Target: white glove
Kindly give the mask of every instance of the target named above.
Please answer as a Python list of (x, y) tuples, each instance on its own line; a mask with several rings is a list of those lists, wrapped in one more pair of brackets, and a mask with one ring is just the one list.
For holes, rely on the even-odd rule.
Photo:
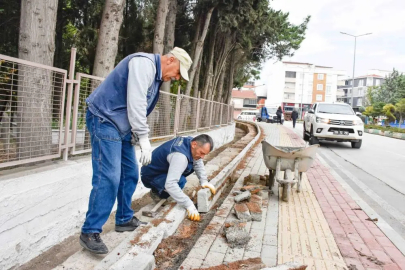
[(216, 190), (215, 186), (210, 183), (207, 181), (203, 181), (201, 184), (202, 187), (205, 188), (209, 188), (212, 194), (214, 195), (216, 194)]
[(193, 204), (187, 208), (187, 214), (189, 219), (193, 221), (200, 221), (200, 215), (196, 208), (194, 204)]
[(148, 137), (143, 137), (139, 139), (139, 142), (141, 150), (141, 155), (140, 160), (139, 160), (142, 165), (145, 166), (149, 165), (151, 162), (152, 155), (151, 150), (151, 146)]

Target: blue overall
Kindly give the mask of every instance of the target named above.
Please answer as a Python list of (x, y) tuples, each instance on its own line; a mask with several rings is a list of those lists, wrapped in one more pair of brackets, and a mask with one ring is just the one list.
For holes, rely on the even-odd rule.
[(191, 152), (191, 143), (192, 137), (178, 137), (163, 144), (155, 149), (152, 153), (152, 162), (147, 166), (143, 166), (141, 169), (141, 179), (145, 187), (150, 188), (162, 198), (168, 198), (170, 195), (165, 191), (165, 186), (167, 175), (169, 168), (170, 164), (167, 160), (168, 155), (172, 153), (177, 152), (184, 154), (187, 158), (188, 162), (186, 169), (179, 180), (179, 185), (182, 190), (187, 182), (186, 177), (194, 172), (193, 165), (193, 158)]
[(131, 207), (132, 196), (136, 188), (139, 177), (139, 171), (134, 148), (131, 143), (131, 126), (128, 119), (127, 102), (128, 64), (133, 57), (145, 57), (151, 60), (156, 68), (156, 74), (154, 82), (148, 90), (147, 95), (147, 115), (151, 113), (154, 108), (159, 97), (159, 89), (162, 83), (160, 55), (140, 53), (136, 53), (128, 56), (121, 61), (100, 85), (86, 100), (88, 107), (86, 118), (86, 124), (91, 137), (93, 174), (92, 179), (92, 186), (86, 219), (82, 228), (82, 233), (100, 233), (112, 210), (115, 200), (117, 200), (116, 224), (123, 224), (131, 220), (134, 213)]

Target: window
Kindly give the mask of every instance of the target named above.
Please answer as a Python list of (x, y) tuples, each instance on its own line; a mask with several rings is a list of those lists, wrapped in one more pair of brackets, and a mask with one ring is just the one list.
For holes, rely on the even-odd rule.
[(327, 75), (327, 82), (330, 83), (332, 82), (333, 75)]
[(326, 88), (326, 95), (331, 95), (331, 85), (327, 85)]
[(357, 101), (357, 106), (362, 106), (362, 98), (358, 98)]
[(359, 88), (358, 90), (358, 94), (359, 96), (363, 96), (364, 94), (364, 89), (363, 88)]
[(318, 76), (318, 80), (324, 80), (324, 74), (318, 74), (317, 78)]
[(354, 113), (352, 109), (349, 105), (339, 104), (319, 104), (319, 107), (318, 112), (320, 112), (332, 114), (336, 114), (353, 115)]
[(285, 77), (288, 78), (296, 78), (296, 72), (288, 71), (285, 72)]
[(323, 88), (323, 84), (317, 84), (317, 90), (321, 90), (322, 92)]
[(285, 84), (285, 88), (295, 89), (295, 83), (287, 82)]
[(375, 84), (376, 86), (380, 86), (381, 80), (380, 79), (376, 79)]
[(373, 84), (373, 78), (367, 78), (367, 84), (365, 85), (369, 86), (372, 86)]
[(309, 83), (308, 86), (311, 91), (313, 88), (313, 84), (311, 83)]
[(317, 94), (316, 97), (316, 101), (322, 101), (323, 99), (323, 95), (319, 94)]
[(291, 94), (285, 93), (284, 95), (284, 99), (295, 99), (295, 94)]
[(257, 102), (256, 99), (244, 99), (244, 103), (243, 101), (244, 106), (247, 105), (256, 105)]
[(360, 80), (359, 81), (358, 85), (359, 87), (364, 86), (364, 80), (362, 79)]
[(307, 103), (312, 103), (312, 94), (309, 94), (307, 98), (308, 98)]

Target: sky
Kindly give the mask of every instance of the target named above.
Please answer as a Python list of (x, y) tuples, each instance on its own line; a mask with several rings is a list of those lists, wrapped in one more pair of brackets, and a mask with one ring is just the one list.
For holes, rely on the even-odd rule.
[[(305, 39), (302, 43), (300, 49), (296, 51), (294, 56), (290, 58), (284, 58), (283, 61), (294, 61), (332, 67), (336, 69), (346, 71), (347, 75), (351, 76), (353, 67), (354, 38), (340, 33), (344, 32), (354, 35), (359, 35), (371, 32), (373, 34), (357, 38), (356, 61), (355, 76), (365, 75), (371, 69), (391, 70), (395, 68), (401, 71), (405, 71), (405, 0), (301, 0), (274, 0), (269, 3), (273, 9), (289, 13), (290, 22), (294, 24), (300, 24), (307, 15), (311, 16)], [(255, 85), (266, 83), (266, 79), (275, 60), (269, 60), (264, 64), (261, 74), (261, 78)]]

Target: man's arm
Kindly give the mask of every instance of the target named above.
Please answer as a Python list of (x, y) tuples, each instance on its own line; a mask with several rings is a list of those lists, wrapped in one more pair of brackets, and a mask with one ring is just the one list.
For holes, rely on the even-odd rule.
[(127, 101), (128, 117), (131, 127), (132, 132), (137, 134), (139, 138), (147, 138), (149, 133), (149, 127), (147, 123), (147, 96), (148, 88), (152, 85), (156, 72), (156, 68), (153, 62), (149, 59), (145, 57), (133, 57), (128, 64), (129, 71), (128, 75), (127, 96)]
[(165, 189), (168, 194), (180, 205), (187, 208), (193, 205), (193, 203), (189, 197), (182, 191), (178, 184), (180, 178), (187, 167), (188, 161), (186, 155), (176, 152), (169, 155), (167, 159), (170, 165), (165, 185)]
[(208, 181), (208, 178), (206, 173), (205, 166), (203, 162), (203, 159), (198, 159), (200, 160), (193, 161), (193, 164), (194, 170), (200, 182), (200, 184), (202, 184)]

